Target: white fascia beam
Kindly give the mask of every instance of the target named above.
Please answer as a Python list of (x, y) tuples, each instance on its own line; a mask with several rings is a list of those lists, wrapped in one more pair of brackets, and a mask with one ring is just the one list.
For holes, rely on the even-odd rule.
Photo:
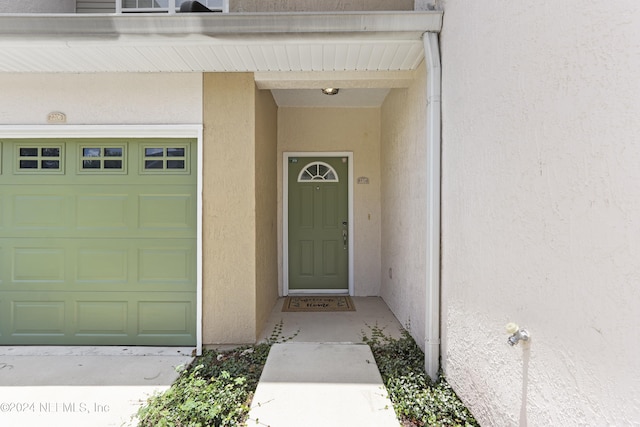
[(255, 79), (258, 89), (316, 89), (322, 87), (357, 88), (408, 88), (414, 80), (416, 73), (415, 69), (406, 71), (341, 71), (319, 72), (255, 72)]

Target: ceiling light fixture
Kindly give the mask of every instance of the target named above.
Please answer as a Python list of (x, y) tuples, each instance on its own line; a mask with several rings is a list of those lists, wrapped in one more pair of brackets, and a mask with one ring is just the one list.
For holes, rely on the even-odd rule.
[(338, 88), (325, 88), (321, 89), (323, 94), (328, 95), (334, 95), (338, 94), (339, 90)]

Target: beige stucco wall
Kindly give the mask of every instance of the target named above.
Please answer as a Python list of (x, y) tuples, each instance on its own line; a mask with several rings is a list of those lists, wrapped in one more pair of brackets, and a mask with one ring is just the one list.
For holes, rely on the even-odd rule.
[(380, 258), (380, 108), (306, 108), (280, 107), (278, 113), (278, 240), (280, 282), (282, 278), (282, 153), (293, 151), (352, 151), (354, 160), (354, 178), (369, 177), (369, 184), (354, 184), (354, 289), (357, 296), (379, 295), (380, 283), (379, 265)]
[(255, 118), (256, 122), (255, 131), (255, 158), (256, 240), (256, 333), (260, 334), (278, 297), (277, 221), (277, 107), (270, 91), (255, 89), (256, 109)]
[(408, 89), (392, 89), (382, 107), (381, 156), (382, 234), (381, 275), (382, 281), (381, 296), (402, 324), (408, 327), (411, 334), (420, 346), (424, 345), (427, 264), (426, 259), (426, 243), (427, 239), (426, 218), (427, 172), (426, 127), (426, 70), (423, 62), (416, 74), (416, 79)]
[(56, 111), (65, 113), (69, 124), (200, 124), (202, 119), (202, 76), (197, 73), (173, 74), (146, 73), (134, 74), (108, 73), (110, 74), (0, 74), (0, 124), (23, 125), (46, 125), (48, 113)]
[(324, 0), (320, 1), (316, 0), (283, 0), (275, 1), (253, 0), (229, 0), (229, 4), (230, 12), (295, 12), (328, 11), (332, 12), (351, 11), (373, 11), (396, 10), (414, 10), (414, 0)]
[[(449, 381), (483, 425), (573, 426), (634, 425), (640, 420), (640, 346), (635, 329), (640, 322), (640, 143), (640, 1), (587, 2), (580, 0), (521, 2), (497, 0), (443, 0), (444, 22), (442, 35), (443, 85), (442, 294), (446, 369)], [(504, 324), (512, 320), (527, 328), (532, 335), (530, 346), (508, 347)]]
[(204, 78), (203, 121), (204, 125), (203, 208), (203, 337), (204, 344), (254, 342), (256, 337), (256, 207), (255, 188), (256, 184), (255, 109), (255, 85), (252, 73), (205, 73)]

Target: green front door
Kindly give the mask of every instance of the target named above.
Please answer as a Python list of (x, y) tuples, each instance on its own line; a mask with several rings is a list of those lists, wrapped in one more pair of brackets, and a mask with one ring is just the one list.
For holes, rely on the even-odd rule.
[(194, 140), (174, 139), (38, 139), (34, 140), (0, 140), (0, 344), (111, 345), (196, 345), (196, 145)]
[(348, 273), (349, 250), (348, 243), (348, 157), (290, 157), (288, 175), (288, 212), (289, 292), (335, 291), (340, 293), (347, 292), (349, 280)]

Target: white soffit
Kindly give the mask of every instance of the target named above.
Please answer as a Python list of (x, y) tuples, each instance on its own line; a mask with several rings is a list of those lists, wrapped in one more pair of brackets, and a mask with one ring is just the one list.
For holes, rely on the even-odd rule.
[[(12, 73), (178, 72), (398, 72), (414, 70), (424, 58), (422, 39), (423, 32), (440, 32), (442, 12), (424, 12), (296, 13), (262, 14), (177, 14), (173, 15), (145, 14), (113, 15), (0, 15), (0, 72)], [(263, 88), (272, 88), (267, 82)]]
[(330, 96), (323, 94), (319, 86), (315, 89), (271, 89), (275, 101), (279, 107), (329, 107), (352, 108), (377, 108), (382, 104), (390, 89), (368, 89), (340, 88), (338, 94)]

